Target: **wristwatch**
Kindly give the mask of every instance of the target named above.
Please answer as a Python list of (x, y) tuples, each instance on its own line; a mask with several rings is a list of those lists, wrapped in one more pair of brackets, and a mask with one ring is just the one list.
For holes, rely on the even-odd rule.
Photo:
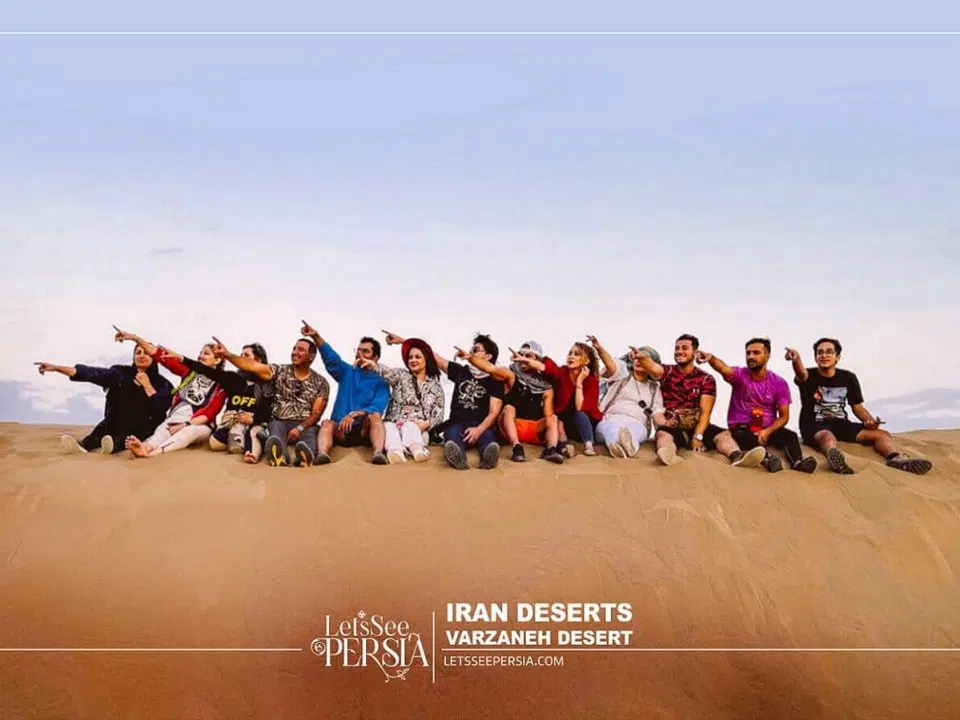
[(702, 442), (704, 439), (704, 435), (701, 433), (697, 433), (693, 435), (694, 439)]
[(303, 425), (302, 424), (298, 424), (295, 429), (300, 433), (302, 434), (303, 433), (305, 429)]

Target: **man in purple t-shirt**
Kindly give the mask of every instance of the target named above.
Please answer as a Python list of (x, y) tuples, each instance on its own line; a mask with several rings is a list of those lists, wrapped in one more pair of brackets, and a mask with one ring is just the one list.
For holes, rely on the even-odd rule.
[[(772, 352), (769, 339), (752, 338), (745, 344), (746, 367), (731, 367), (708, 352), (698, 352), (698, 363), (708, 362), (733, 388), (727, 418), (728, 429), (743, 450), (759, 446), (770, 446), (784, 451), (787, 460), (794, 470), (810, 473), (816, 471), (817, 463), (814, 457), (803, 457), (798, 435), (785, 427), (789, 421), (790, 391), (786, 380), (765, 368)], [(768, 453), (762, 464), (770, 473), (782, 470), (781, 458)]]

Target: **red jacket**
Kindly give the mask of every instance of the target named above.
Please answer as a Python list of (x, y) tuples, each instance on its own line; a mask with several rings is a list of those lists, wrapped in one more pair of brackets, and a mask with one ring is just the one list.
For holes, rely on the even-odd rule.
[[(544, 375), (551, 380), (555, 391), (554, 404), (555, 413), (559, 414), (563, 412), (569, 407), (571, 411), (575, 409), (575, 397), (576, 383), (571, 379), (569, 369), (565, 366), (560, 368), (550, 357), (545, 357), (543, 361), (545, 366)], [(590, 374), (583, 382), (583, 401), (581, 410), (597, 423), (602, 419), (603, 415), (599, 408), (599, 378), (594, 374)]]
[[(180, 390), (193, 380), (196, 374), (176, 358), (167, 354), (166, 350), (161, 346), (157, 346), (157, 350), (153, 356), (156, 362), (184, 379), (173, 395), (170, 407), (174, 407), (181, 401)], [(207, 419), (207, 425), (215, 426), (215, 419), (224, 405), (227, 396), (226, 392), (219, 384), (215, 384), (207, 395), (203, 404), (194, 408), (192, 419), (201, 416)]]

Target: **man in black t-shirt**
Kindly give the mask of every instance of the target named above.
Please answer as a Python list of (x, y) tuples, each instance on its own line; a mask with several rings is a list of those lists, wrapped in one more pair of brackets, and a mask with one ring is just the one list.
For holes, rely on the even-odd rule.
[[(504, 386), (502, 382), (485, 372), (447, 360), (434, 351), (434, 357), (441, 372), (445, 373), (454, 385), (449, 419), (444, 428), (444, 457), (451, 466), (459, 470), (467, 470), (466, 448), (475, 445), (481, 456), (479, 468), (491, 469), (497, 466), (500, 456), (500, 448), (497, 442), (494, 427), (503, 405)], [(488, 335), (479, 334), (474, 338), (470, 353), (492, 364), (496, 363), (498, 356), (498, 346)], [(387, 344), (403, 343), (403, 338), (396, 334), (385, 331)], [(457, 351), (460, 358), (468, 357), (464, 351)]]
[[(802, 406), (799, 424), (804, 443), (825, 453), (830, 468), (839, 474), (854, 474), (843, 454), (837, 447), (837, 441), (872, 445), (875, 451), (886, 459), (888, 466), (916, 474), (924, 474), (932, 468), (932, 462), (922, 459), (910, 458), (895, 450), (891, 434), (879, 429), (880, 421), (867, 410), (857, 376), (853, 372), (836, 367), (843, 349), (838, 339), (822, 338), (813, 345), (817, 367), (806, 369), (797, 350), (788, 348), (785, 357), (793, 366)], [(847, 411), (848, 406), (860, 422), (854, 422), (849, 419)]]

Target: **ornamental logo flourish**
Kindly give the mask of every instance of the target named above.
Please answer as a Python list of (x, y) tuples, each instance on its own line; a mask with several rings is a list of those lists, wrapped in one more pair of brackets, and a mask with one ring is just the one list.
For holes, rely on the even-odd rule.
[(420, 633), (411, 631), (409, 621), (388, 620), (382, 615), (368, 616), (362, 609), (354, 617), (337, 621), (329, 615), (325, 615), (325, 634), (311, 641), (311, 651), (317, 656), (323, 658), (326, 667), (337, 667), (348, 668), (376, 666), (383, 672), (387, 683), (391, 680), (406, 680), (406, 676), (413, 667), (430, 668), (429, 662)]

